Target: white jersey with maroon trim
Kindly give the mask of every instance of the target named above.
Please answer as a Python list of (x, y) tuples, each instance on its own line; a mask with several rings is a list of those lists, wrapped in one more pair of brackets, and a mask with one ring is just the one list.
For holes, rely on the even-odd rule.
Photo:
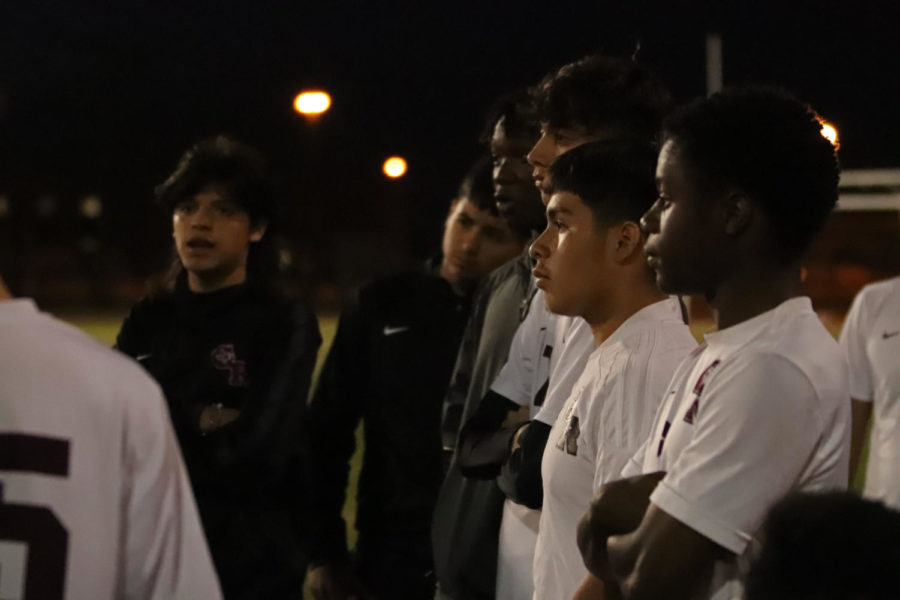
[(160, 390), (136, 363), (92, 340), (79, 331), (37, 311), (30, 300), (0, 301), (0, 560), (0, 598), (24, 600), (129, 599), (205, 600), (222, 598), (198, 518), (196, 508)]
[(652, 504), (732, 553), (734, 558), (717, 562), (708, 588), (699, 597), (722, 600), (740, 596), (739, 574), (745, 569), (757, 531), (771, 506), (791, 491), (821, 491), (846, 488), (849, 451), (850, 414), (846, 365), (835, 341), (818, 319), (807, 296), (787, 300), (776, 308), (725, 329), (705, 335), (705, 343), (679, 366), (656, 417), (652, 435), (623, 471), (623, 476), (664, 471), (665, 476), (650, 497)]

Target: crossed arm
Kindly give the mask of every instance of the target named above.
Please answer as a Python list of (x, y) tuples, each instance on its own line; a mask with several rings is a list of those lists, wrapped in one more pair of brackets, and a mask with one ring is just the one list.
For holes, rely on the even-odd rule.
[(658, 472), (613, 482), (600, 488), (578, 527), (578, 543), (589, 574), (576, 597), (585, 600), (592, 598), (611, 600), (621, 598), (632, 600), (659, 598), (675, 599), (690, 598), (709, 581), (713, 563), (729, 554), (726, 550), (650, 503), (650, 495), (666, 473)]

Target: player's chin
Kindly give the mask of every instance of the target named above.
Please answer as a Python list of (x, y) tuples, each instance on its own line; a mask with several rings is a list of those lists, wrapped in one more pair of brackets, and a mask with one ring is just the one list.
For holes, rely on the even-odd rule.
[(545, 294), (545, 300), (547, 309), (552, 313), (560, 315), (571, 315), (571, 308), (568, 303), (564, 301), (564, 299), (545, 288), (544, 290)]

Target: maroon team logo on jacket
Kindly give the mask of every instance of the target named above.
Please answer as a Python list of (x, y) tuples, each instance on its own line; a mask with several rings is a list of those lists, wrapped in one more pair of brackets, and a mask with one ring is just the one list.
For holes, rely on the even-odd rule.
[(237, 359), (233, 344), (222, 344), (214, 349), (211, 353), (211, 360), (213, 365), (216, 369), (229, 371), (228, 385), (235, 387), (247, 387), (248, 381), (245, 362)]
[(699, 409), (699, 399), (705, 387), (706, 381), (716, 367), (720, 364), (720, 360), (716, 359), (702, 372), (693, 389), (694, 398), (692, 403), (684, 417), (684, 422), (693, 425), (697, 417)]

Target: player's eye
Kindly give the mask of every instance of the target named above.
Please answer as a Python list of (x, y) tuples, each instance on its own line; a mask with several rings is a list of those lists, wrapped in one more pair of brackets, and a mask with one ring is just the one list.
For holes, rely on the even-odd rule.
[(196, 201), (192, 199), (186, 199), (176, 203), (174, 208), (174, 212), (182, 214), (189, 214), (195, 211), (197, 207)]

